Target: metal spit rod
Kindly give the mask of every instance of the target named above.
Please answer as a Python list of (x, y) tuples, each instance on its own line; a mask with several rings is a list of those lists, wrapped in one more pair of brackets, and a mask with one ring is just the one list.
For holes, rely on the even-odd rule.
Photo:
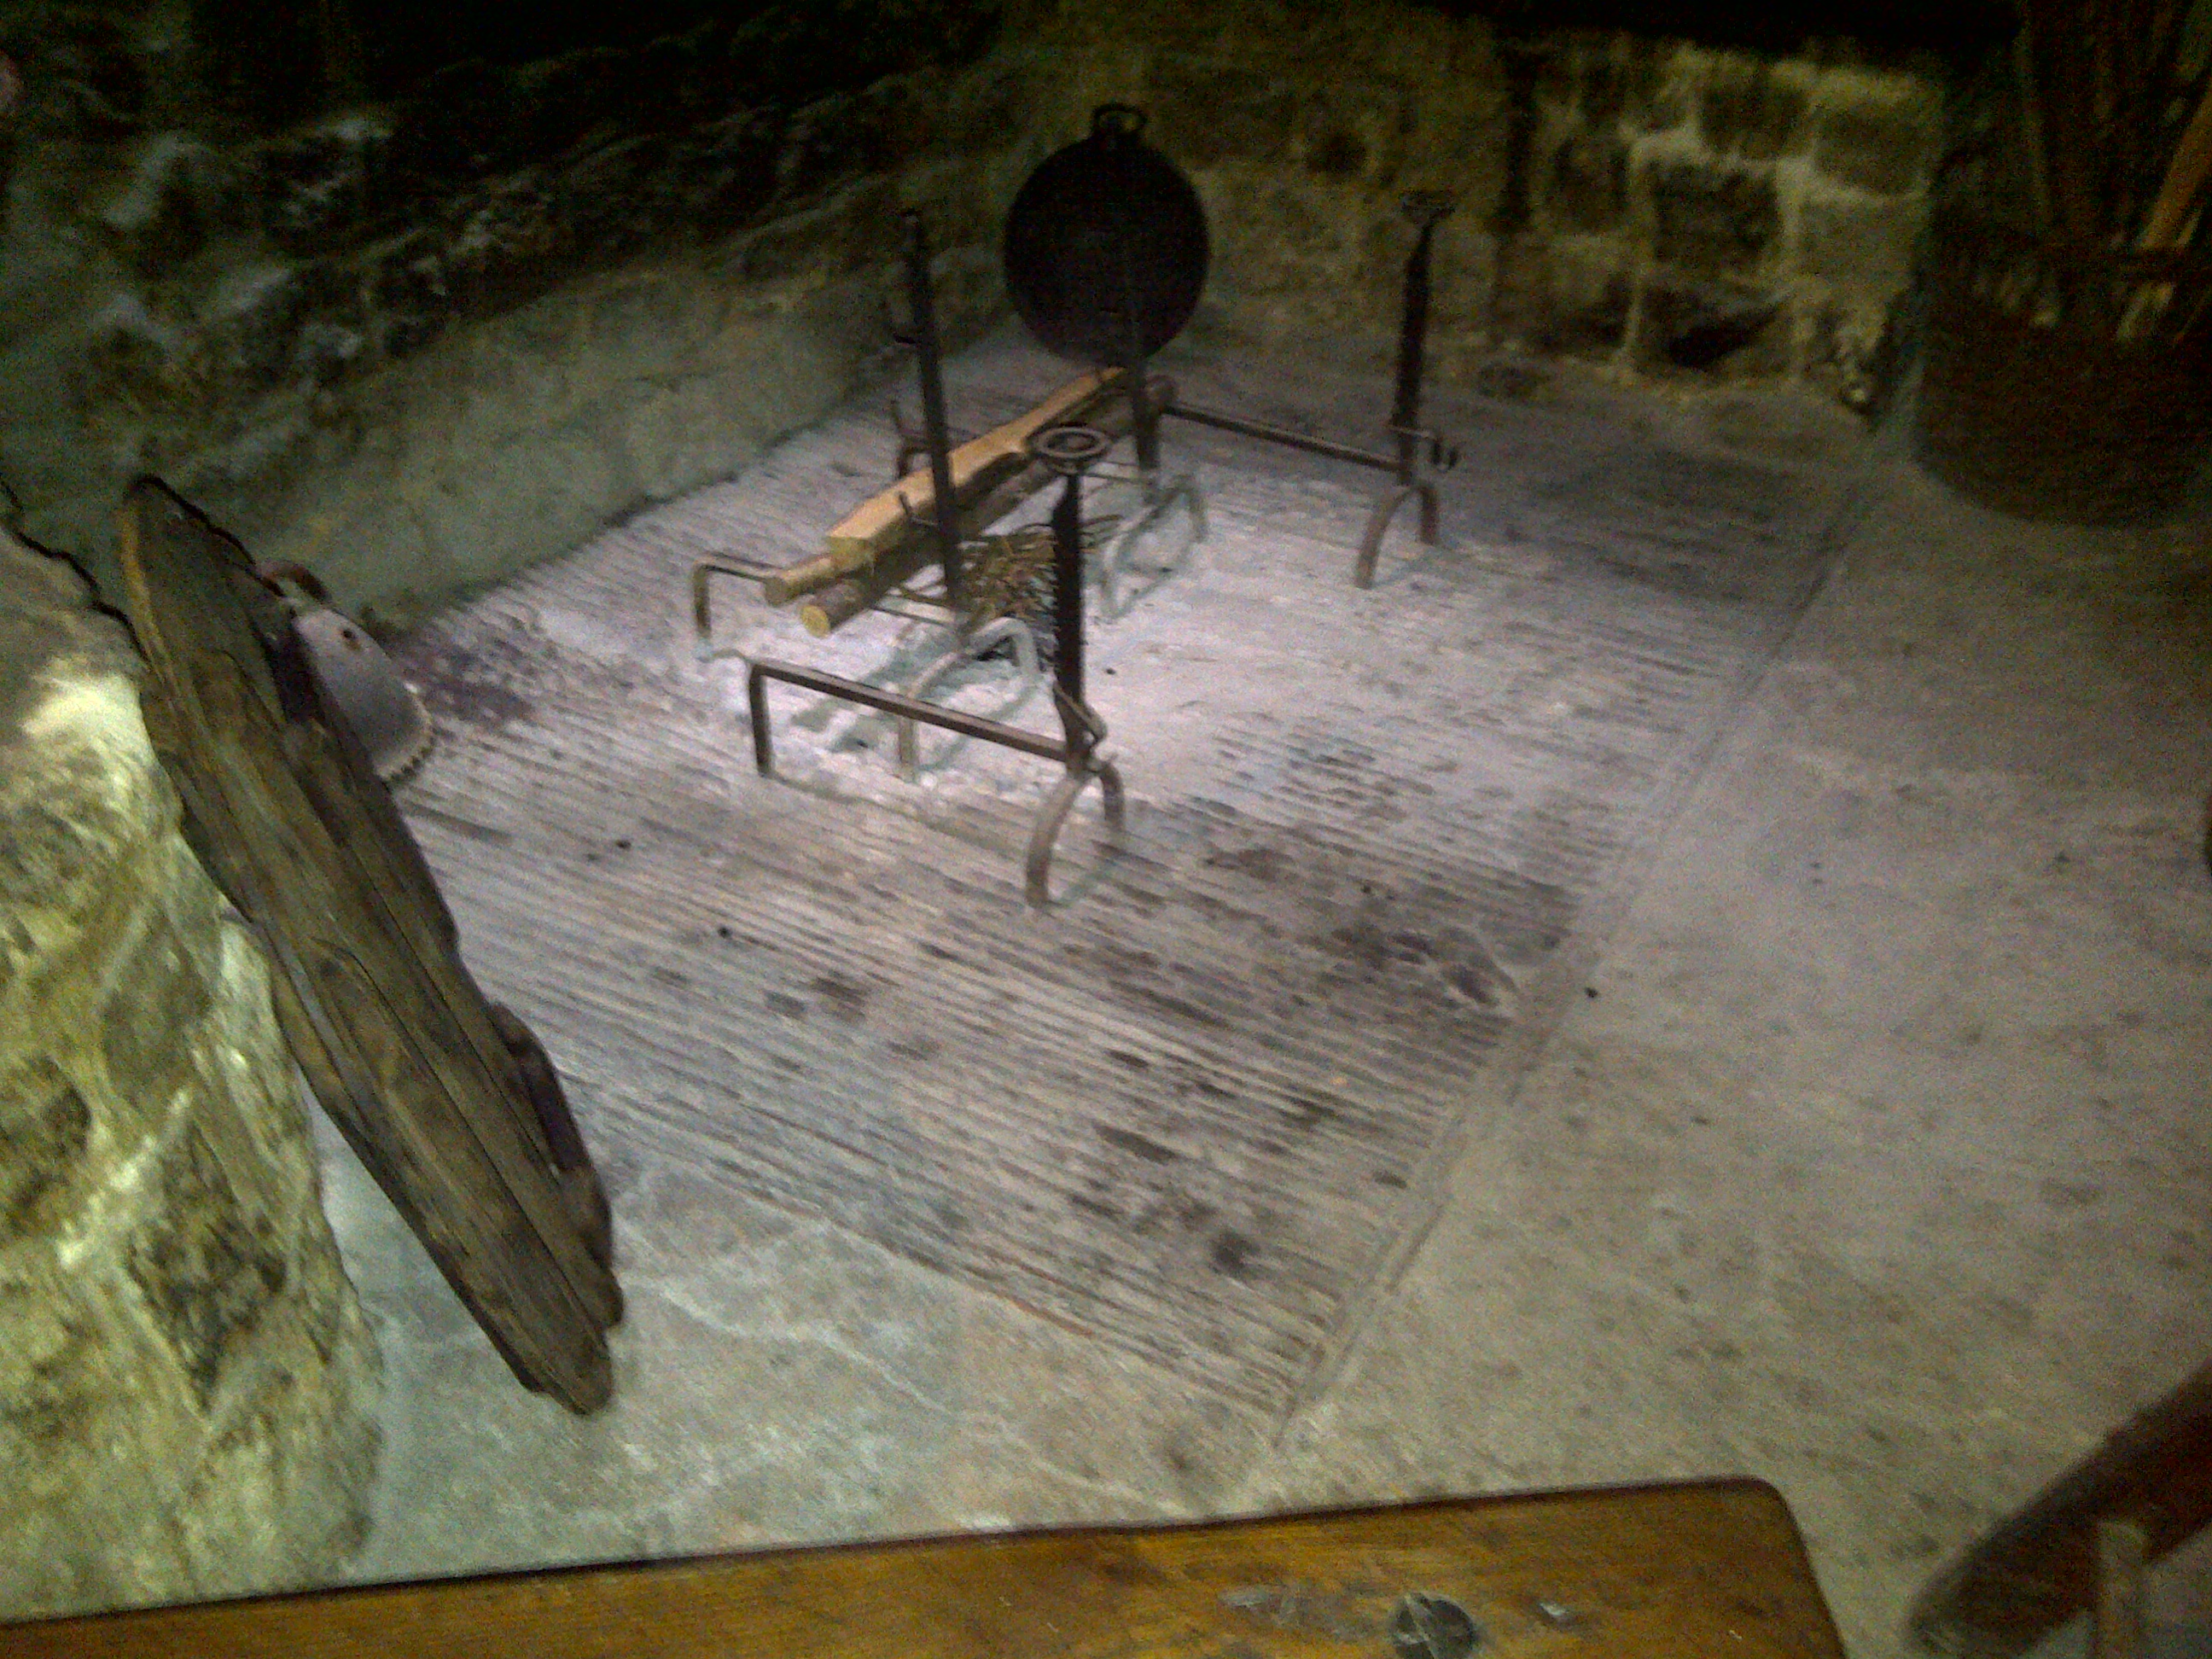
[(1059, 761), (1066, 757), (1066, 743), (1054, 738), (790, 662), (755, 658), (749, 669), (747, 688), (757, 770), (764, 775), (773, 772), (772, 732), (766, 709), (766, 684), (770, 681), (786, 684), (1028, 753), (1040, 758)]
[(1394, 472), (1397, 471), (1401, 464), (1392, 458), (1356, 447), (1306, 434), (1287, 428), (1178, 403), (1166, 403), (1158, 409), (1160, 414), (1334, 459)]
[(1401, 213), (1417, 229), (1417, 240), (1406, 264), (1394, 400), (1389, 428), (1395, 438), (1395, 455), (1314, 436), (1275, 424), (1171, 401), (1162, 404), (1158, 413), (1324, 457), (1393, 473), (1402, 485), (1416, 483), (1420, 441), (1429, 439), (1443, 459), (1442, 445), (1419, 426), (1426, 334), (1431, 293), (1434, 226), (1453, 210), (1453, 198), (1443, 192), (1413, 191), (1401, 200)]
[(921, 213), (909, 209), (903, 213), (904, 239), (903, 247), (912, 344), (917, 356), (925, 438), (929, 455), (933, 504), (928, 519), (938, 541), (947, 595), (958, 598), (960, 549), (958, 515), (955, 506), (939, 343), (934, 311), (928, 236)]

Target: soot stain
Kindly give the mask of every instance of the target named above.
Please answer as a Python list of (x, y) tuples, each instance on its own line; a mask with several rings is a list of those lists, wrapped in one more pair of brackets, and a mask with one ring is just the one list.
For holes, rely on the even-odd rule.
[(1099, 1139), (1109, 1146), (1151, 1163), (1164, 1164), (1176, 1161), (1180, 1155), (1173, 1150), (1141, 1134), (1109, 1125), (1097, 1124), (1093, 1126)]
[(1250, 1278), (1252, 1261), (1257, 1248), (1252, 1240), (1234, 1229), (1224, 1229), (1213, 1238), (1209, 1249), (1209, 1261), (1214, 1271), (1230, 1278), (1243, 1280)]
[(1289, 861), (1281, 849), (1270, 846), (1261, 845), (1233, 851), (1218, 851), (1209, 855), (1206, 861), (1210, 867), (1232, 871), (1266, 883), (1275, 883), (1282, 878)]
[(455, 722), (493, 732), (533, 715), (535, 704), (517, 688), (531, 684), (536, 665), (532, 653), (521, 644), (495, 636), (480, 642), (461, 643), (434, 628), (425, 628), (397, 646), (392, 654), (404, 676), (414, 685), (428, 714)]
[(872, 993), (869, 988), (833, 972), (817, 978), (811, 983), (811, 988), (819, 994), (833, 1017), (845, 1023), (857, 1023), (864, 1018)]

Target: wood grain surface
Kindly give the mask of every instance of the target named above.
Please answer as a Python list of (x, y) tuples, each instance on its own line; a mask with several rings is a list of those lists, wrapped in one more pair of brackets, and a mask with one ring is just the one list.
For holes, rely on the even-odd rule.
[(130, 492), (118, 529), (125, 606), (149, 670), (140, 696), (150, 740), (184, 799), (187, 838), (271, 954), (276, 1009), (288, 1043), (318, 1097), (523, 1382), (582, 1413), (605, 1403), (613, 1379), (604, 1331), (621, 1316), (621, 1294), (608, 1262), (596, 1184), (568, 1180), (517, 1058), (454, 948), (455, 927), (419, 851), (358, 744), (324, 702), (283, 613), (257, 580), (244, 551), (161, 485), (143, 480)]
[(1407, 1595), (1449, 1598), (1473, 1619), (1483, 1659), (1841, 1659), (1841, 1648), (1786, 1504), (1770, 1486), (1746, 1480), (1502, 1498), (1194, 1526), (969, 1537), (456, 1579), (0, 1626), (0, 1659), (326, 1659), (368, 1655), (440, 1659), (1339, 1659), (1419, 1653), (1393, 1639), (1392, 1625)]

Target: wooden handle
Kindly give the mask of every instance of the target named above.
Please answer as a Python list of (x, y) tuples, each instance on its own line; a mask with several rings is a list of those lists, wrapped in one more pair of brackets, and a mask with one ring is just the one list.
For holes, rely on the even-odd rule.
[(2147, 251), (2168, 249), (2177, 245), (2191, 211), (2212, 173), (2212, 88), (2208, 88), (2177, 147), (2137, 240), (2138, 248)]

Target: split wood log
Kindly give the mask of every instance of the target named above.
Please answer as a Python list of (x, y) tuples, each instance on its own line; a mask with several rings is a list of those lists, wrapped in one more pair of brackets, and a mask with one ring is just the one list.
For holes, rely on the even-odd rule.
[[(934, 488), (928, 469), (917, 469), (846, 516), (828, 534), (823, 551), (775, 574), (763, 583), (763, 596), (771, 605), (781, 605), (866, 568), (909, 538), (918, 519), (927, 519), (933, 510)], [(1064, 386), (1030, 410), (952, 450), (950, 458), (956, 505), (965, 507), (1028, 465), (1026, 443), (1037, 430), (1066, 422), (1097, 422), (1106, 408), (1116, 400), (1118, 369), (1091, 372)]]
[[(907, 525), (902, 538), (865, 567), (813, 588), (799, 611), (801, 623), (814, 637), (823, 637), (874, 606), (893, 590), (917, 576), (935, 561), (938, 551), (934, 538), (915, 526)], [(962, 509), (959, 532), (964, 537), (977, 534), (1053, 483), (1055, 475), (1040, 463), (1030, 462)], [(1133, 417), (1127, 398), (1114, 396), (1109, 386), (1080, 418), (1115, 439), (1128, 434)], [(1154, 409), (1165, 408), (1173, 401), (1173, 384), (1162, 376), (1149, 380)]]
[[(814, 637), (824, 637), (848, 621), (870, 609), (896, 587), (913, 580), (936, 562), (938, 551), (933, 538), (916, 530), (864, 568), (826, 584), (806, 595), (799, 612), (802, 623)], [(1049, 484), (1054, 475), (1034, 462), (1001, 483), (961, 514), (960, 533), (964, 537), (974, 535)]]

